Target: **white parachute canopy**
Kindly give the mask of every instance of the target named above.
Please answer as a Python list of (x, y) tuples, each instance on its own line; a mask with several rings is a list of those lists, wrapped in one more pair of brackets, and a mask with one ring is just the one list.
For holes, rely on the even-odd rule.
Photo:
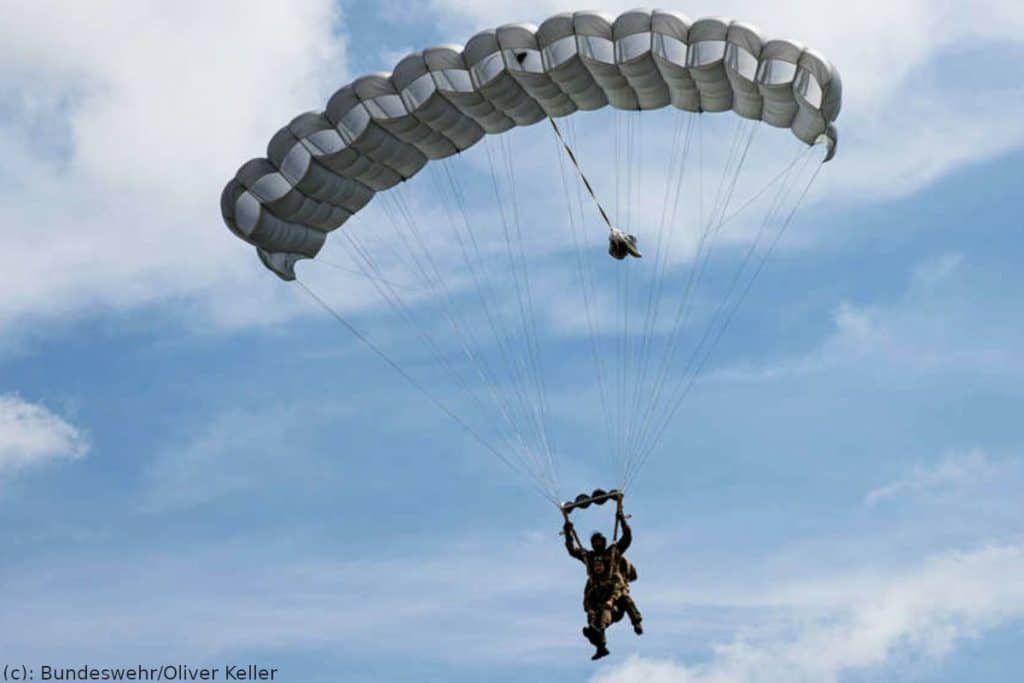
[[(750, 25), (715, 17), (692, 21), (677, 12), (634, 10), (614, 18), (595, 12), (558, 13), (538, 26), (513, 24), (476, 34), (464, 46), (437, 46), (405, 57), (390, 72), (365, 75), (334, 93), (323, 112), (300, 114), (270, 140), (265, 157), (246, 162), (224, 189), (220, 208), (230, 230), (255, 247), (262, 262), (285, 281), (296, 280), (296, 262), (312, 258), (299, 284), (345, 326), (495, 455), (528, 478), (548, 500), (559, 502), (559, 459), (582, 450), (605, 452), (616, 469), (604, 487), (625, 490), (661, 439), (824, 163), (834, 156), (842, 89), (836, 69), (819, 53), (788, 40), (766, 40)], [(644, 258), (615, 261), (600, 254), (609, 237), (636, 235)], [(353, 320), (382, 308), (390, 314), (372, 336)], [(597, 429), (580, 429), (581, 415), (596, 417)], [(344, 280), (343, 304), (324, 293), (337, 290)]]

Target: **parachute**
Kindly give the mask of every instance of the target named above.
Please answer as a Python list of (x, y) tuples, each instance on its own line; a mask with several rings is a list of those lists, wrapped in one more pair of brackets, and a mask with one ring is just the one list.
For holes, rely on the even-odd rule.
[[(586, 401), (603, 426), (603, 444), (625, 491), (658, 443), (826, 161), (834, 158), (842, 90), (838, 72), (821, 53), (788, 40), (768, 39), (748, 24), (721, 18), (690, 19), (678, 12), (635, 10), (614, 17), (591, 11), (556, 14), (539, 25), (511, 24), (479, 32), (465, 44), (427, 48), (401, 59), (390, 72), (365, 75), (334, 92), (323, 111), (301, 113), (271, 138), (265, 156), (244, 163), (221, 193), (222, 218), (235, 235), (254, 246), (261, 262), (284, 281), (292, 281), (492, 453), (528, 479), (549, 500), (559, 506), (558, 461), (581, 433), (566, 409)], [(372, 338), (353, 320), (371, 304), (353, 303), (355, 289), (377, 295), (416, 347), (416, 359), (397, 358), (394, 328)], [(346, 279), (347, 305), (331, 304), (312, 264), (361, 273), (361, 287)], [(755, 136), (764, 126), (789, 131), (796, 144), (792, 158), (777, 151), (782, 135), (772, 134), (765, 165), (751, 169)], [(727, 254), (728, 269), (719, 286), (709, 285), (712, 254)], [(594, 263), (598, 237), (617, 260), (628, 254), (640, 258)], [(564, 323), (583, 341), (569, 349), (554, 328)], [(572, 296), (561, 316), (541, 310), (558, 298)], [(559, 371), (586, 361), (587, 375), (570, 380)], [(544, 139), (530, 126), (547, 120), (552, 124)], [(702, 310), (701, 292), (714, 296), (718, 304)], [(551, 384), (563, 392), (556, 403)]]

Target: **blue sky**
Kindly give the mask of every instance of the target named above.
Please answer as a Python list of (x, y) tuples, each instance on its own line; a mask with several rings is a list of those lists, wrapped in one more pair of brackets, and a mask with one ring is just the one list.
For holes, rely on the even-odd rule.
[[(809, 3), (696, 2), (682, 12), (734, 16), (823, 49), (844, 75), (843, 145), (754, 287), (629, 497), (640, 578), (633, 591), (648, 620), (644, 637), (612, 631), (613, 656), (595, 667), (579, 634), (581, 569), (563, 553), (557, 512), (300, 293), (263, 270), (251, 250), (225, 230), (216, 212), (222, 183), (294, 113), (321, 106), (332, 91), (364, 71), (386, 69), (415, 46), (462, 41), (479, 28), (520, 20), (538, 21), (563, 7), (546, 2), (332, 3), (312, 1), (159, 7), (5, 2), (0, 103), (0, 244), (6, 254), (0, 301), (0, 651), (6, 664), (266, 663), (296, 681), (540, 681), (734, 683), (742, 681), (1017, 681), (1024, 668), (1019, 647), (1024, 631), (1024, 466), (1020, 417), (1024, 335), (1020, 170), (1024, 161), (1021, 72), (1023, 11), (1010, 3)], [(552, 392), (565, 496), (576, 486), (607, 486), (586, 347), (563, 296), (566, 216), (544, 189), (552, 174), (546, 130), (516, 132), (533, 228), (561, 235), (536, 262), (542, 345), (560, 383)], [(305, 266), (312, 283), (390, 352), (429, 378), (422, 349), (371, 294), (366, 278)], [(598, 183), (611, 183), (599, 136), (580, 143)], [(406, 190), (426, 226), (437, 220), (425, 181)], [(740, 225), (716, 261), (724, 273), (749, 236)], [(632, 227), (650, 245), (650, 213), (638, 209)], [(482, 168), (479, 156), (459, 161), (466, 176)], [(480, 421), (444, 384), (436, 391)], [(611, 521), (591, 513), (581, 530)], [(383, 219), (368, 211), (365, 235)], [(608, 269), (599, 238), (591, 253)], [(658, 177), (654, 158), (640, 171)]]

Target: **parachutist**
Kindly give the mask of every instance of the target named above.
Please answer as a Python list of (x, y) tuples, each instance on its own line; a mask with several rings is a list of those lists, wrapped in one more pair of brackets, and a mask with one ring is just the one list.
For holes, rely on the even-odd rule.
[(618, 260), (622, 260), (628, 255), (638, 258), (642, 258), (642, 254), (637, 247), (637, 238), (633, 235), (624, 233), (614, 228), (612, 228), (609, 234), (609, 246), (608, 253), (614, 258)]
[(637, 635), (642, 634), (642, 615), (629, 594), (629, 583), (636, 579), (636, 570), (624, 556), (632, 541), (631, 529), (621, 509), (621, 495), (618, 499), (619, 508), (616, 513), (616, 523), (622, 527), (622, 538), (609, 545), (603, 534), (596, 532), (591, 536), (591, 550), (584, 549), (569, 518), (569, 511), (573, 508), (562, 507), (565, 520), (563, 530), (566, 548), (570, 555), (584, 563), (588, 576), (584, 592), (583, 606), (587, 616), (587, 624), (582, 633), (596, 649), (592, 659), (599, 659), (609, 654), (605, 632), (608, 626), (621, 620), (627, 614)]

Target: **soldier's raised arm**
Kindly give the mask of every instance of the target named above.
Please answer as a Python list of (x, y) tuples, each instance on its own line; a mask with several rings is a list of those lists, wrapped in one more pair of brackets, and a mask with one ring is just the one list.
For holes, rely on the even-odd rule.
[(572, 523), (567, 518), (563, 527), (563, 534), (565, 538), (565, 545), (569, 555), (581, 561), (585, 561), (584, 552), (577, 542)]
[(617, 514), (622, 531), (621, 539), (616, 544), (620, 553), (624, 553), (629, 547), (632, 541), (632, 536), (631, 529), (624, 514), (620, 510)]

